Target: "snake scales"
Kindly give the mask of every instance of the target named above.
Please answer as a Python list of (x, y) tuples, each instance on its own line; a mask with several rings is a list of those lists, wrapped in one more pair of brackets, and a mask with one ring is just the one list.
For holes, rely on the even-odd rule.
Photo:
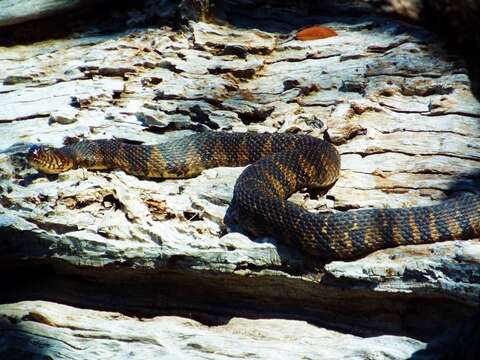
[(34, 147), (29, 151), (28, 159), (32, 166), (45, 173), (57, 173), (80, 167), (99, 170), (120, 169), (137, 176), (151, 178), (183, 178), (196, 176), (204, 169), (220, 166), (244, 166), (251, 163), (237, 180), (229, 213), (247, 233), (256, 236), (269, 234), (324, 260), (356, 258), (379, 249), (401, 245), (428, 243), (457, 239), (468, 239), (480, 236), (480, 195), (466, 195), (448, 200), (437, 205), (424, 207), (371, 209), (323, 214), (313, 214), (287, 201), (290, 194), (304, 187), (313, 187), (326, 190), (333, 186), (339, 176), (340, 164), (339, 154), (330, 143), (306, 135), (205, 132), (193, 135), (169, 142), (150, 146), (129, 144), (114, 140), (99, 140), (83, 141), (60, 148)]

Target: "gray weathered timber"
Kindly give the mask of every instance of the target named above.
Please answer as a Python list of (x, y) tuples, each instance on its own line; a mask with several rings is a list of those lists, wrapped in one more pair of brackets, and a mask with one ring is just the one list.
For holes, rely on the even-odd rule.
[(63, 12), (75, 9), (76, 8), (89, 6), (93, 4), (101, 2), (103, 0), (0, 0), (0, 27), (4, 26), (17, 24), (57, 14)]
[(11, 344), (18, 344), (23, 346), (12, 347), (7, 355), (17, 358), (24, 355), (27, 359), (32, 352), (51, 356), (55, 354), (55, 360), (78, 358), (77, 354), (81, 352), (82, 359), (96, 359), (101, 354), (106, 354), (117, 359), (155, 359), (159, 358), (180, 359), (252, 359), (296, 359), (300, 358), (323, 359), (363, 359), (367, 356), (373, 356), (377, 359), (406, 359), (414, 352), (425, 348), (421, 342), (404, 337), (382, 336), (364, 338), (319, 328), (302, 321), (278, 319), (263, 319), (251, 320), (239, 318), (231, 318), (223, 324), (207, 326), (190, 319), (173, 316), (157, 317), (143, 321), (117, 313), (78, 309), (63, 305), (40, 301), (0, 305), (0, 338), (4, 333), (3, 340)]
[[(431, 32), (380, 17), (318, 17), (301, 13), (301, 9), (259, 7), (266, 20), (245, 15), (231, 18), (233, 24), (194, 22), (180, 32), (166, 27), (147, 27), (115, 34), (87, 32), (73, 38), (47, 39), (27, 45), (0, 48), (0, 269), (4, 275), (0, 303), (11, 303), (1, 307), (0, 353), (22, 348), (24, 344), (47, 343), (57, 335), (65, 341), (44, 354), (56, 358), (81, 358), (82, 343), (116, 357), (127, 357), (131, 333), (142, 334), (148, 321), (179, 339), (189, 334), (182, 324), (191, 322), (201, 335), (192, 342), (191, 357), (226, 358), (242, 348), (239, 358), (269, 358), (263, 343), (246, 350), (243, 335), (228, 330), (224, 353), (218, 351), (216, 332), (191, 320), (139, 320), (133, 316), (150, 318), (168, 314), (194, 318), (204, 324), (217, 324), (232, 317), (292, 318), (296, 321), (272, 320), (285, 334), (279, 337), (286, 358), (321, 357), (324, 340), (336, 336), (342, 356), (404, 359), (461, 319), (469, 318), (476, 310), (480, 293), (480, 241), (474, 240), (405, 247), (379, 251), (356, 261), (321, 264), (271, 238), (254, 240), (236, 232), (226, 233), (222, 221), (241, 169), (214, 168), (193, 179), (158, 181), (138, 179), (119, 171), (107, 173), (75, 170), (53, 177), (38, 176), (25, 162), (24, 154), (33, 143), (60, 146), (66, 137), (92, 138), (120, 138), (154, 144), (201, 130), (242, 131), (298, 131), (322, 137), (325, 129), (342, 154), (342, 177), (326, 197), (315, 198), (307, 193), (296, 193), (290, 199), (312, 211), (342, 211), (370, 207), (428, 205), (444, 199), (451, 190), (472, 191), (479, 187), (474, 176), (480, 166), (480, 105), (470, 91), (471, 84), (462, 59), (448, 54)], [(290, 24), (300, 19), (302, 23), (321, 23), (336, 29), (338, 37), (306, 42), (284, 40), (286, 33), (298, 29)], [(26, 299), (37, 299), (108, 312), (92, 311), (84, 332), (70, 333), (79, 323), (64, 324), (62, 314), (82, 317), (83, 311), (49, 303), (17, 303)], [(147, 334), (132, 345), (140, 354), (158, 351), (166, 357), (183, 345), (179, 341), (161, 353), (164, 342)], [(102, 321), (113, 312), (131, 313), (126, 332), (112, 330), (111, 339), (95, 338), (95, 327), (116, 329), (117, 324)], [(285, 337), (290, 327), (312, 335), (312, 341), (294, 337), (289, 348)], [(241, 319), (246, 329), (262, 328), (260, 322)], [(281, 33), (267, 28), (273, 18)], [(382, 343), (382, 351), (371, 344)]]

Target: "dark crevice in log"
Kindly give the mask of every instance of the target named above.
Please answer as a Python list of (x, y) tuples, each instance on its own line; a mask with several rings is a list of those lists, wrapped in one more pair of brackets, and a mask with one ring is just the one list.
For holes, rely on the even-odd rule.
[(391, 334), (408, 336), (427, 341), (441, 334), (442, 330), (474, 313), (476, 307), (426, 290), (415, 293), (381, 293), (368, 291), (369, 284), (346, 283), (336, 278), (326, 278), (319, 283), (266, 275), (245, 277), (226, 273), (202, 271), (129, 269), (127, 264), (111, 264), (102, 269), (91, 267), (77, 267), (60, 260), (30, 259), (26, 262), (16, 257), (2, 260), (0, 271), (5, 275), (0, 298), (0, 304), (25, 300), (47, 300), (83, 308), (120, 312), (130, 316), (149, 317), (164, 315), (186, 316), (210, 325), (218, 325), (235, 316), (251, 318), (274, 318), (301, 319), (320, 326), (364, 336), (371, 336)]

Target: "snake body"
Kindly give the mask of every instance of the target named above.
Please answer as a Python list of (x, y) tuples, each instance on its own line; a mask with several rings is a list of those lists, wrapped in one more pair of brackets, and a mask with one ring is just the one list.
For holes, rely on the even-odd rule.
[(401, 245), (430, 243), (456, 239), (470, 239), (480, 236), (480, 196), (472, 194), (450, 199), (433, 206), (402, 208), (380, 208), (321, 214), (311, 213), (286, 200), (292, 193), (302, 188), (313, 187), (326, 192), (339, 178), (340, 157), (334, 146), (325, 141), (306, 135), (205, 132), (157, 145), (134, 145), (114, 140), (87, 140), (60, 148), (34, 147), (29, 151), (28, 161), (41, 172), (58, 173), (74, 168), (83, 168), (103, 170), (120, 169), (130, 174), (146, 178), (184, 178), (196, 176), (204, 169), (221, 166), (242, 166), (253, 164), (244, 170), (236, 182), (229, 212), (231, 219), (240, 224), (243, 230), (253, 236), (270, 235), (288, 244), (300, 247), (303, 251), (325, 260), (343, 260), (354, 259), (379, 249)]

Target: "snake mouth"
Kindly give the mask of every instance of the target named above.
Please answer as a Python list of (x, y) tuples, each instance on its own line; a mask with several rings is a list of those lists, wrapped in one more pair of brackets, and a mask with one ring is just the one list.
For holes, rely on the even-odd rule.
[(68, 170), (74, 168), (74, 163), (72, 159), (66, 154), (58, 149), (48, 147), (40, 146), (33, 146), (29, 151), (27, 155), (27, 159), (31, 166), (40, 172), (47, 174), (58, 174)]

